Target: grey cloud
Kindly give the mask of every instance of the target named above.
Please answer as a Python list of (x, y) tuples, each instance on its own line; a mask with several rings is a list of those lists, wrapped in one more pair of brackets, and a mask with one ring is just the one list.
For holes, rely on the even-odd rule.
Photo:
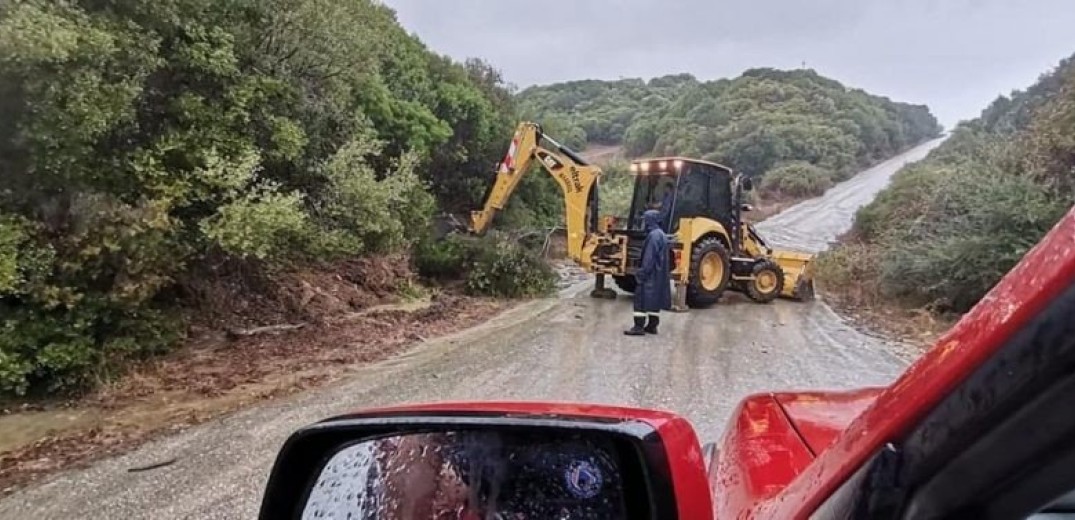
[(849, 85), (904, 101), (929, 104), (945, 125), (974, 116), (996, 96), (1029, 85), (1041, 73), (1075, 51), (1075, 6), (1068, 0), (899, 0), (883, 2), (864, 0), (763, 0), (734, 2), (714, 0), (553, 0), (531, 1), (472, 0), (386, 0), (397, 12), (401, 23), (437, 51), (458, 58), (481, 57), (502, 70), (508, 80), (520, 86), (586, 78), (650, 77), (687, 71), (703, 79), (735, 76), (745, 69), (760, 66), (791, 68), (806, 65)]

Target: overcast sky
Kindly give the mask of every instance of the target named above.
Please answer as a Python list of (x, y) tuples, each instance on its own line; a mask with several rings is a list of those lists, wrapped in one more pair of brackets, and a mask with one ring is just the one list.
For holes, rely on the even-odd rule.
[(1075, 51), (1075, 0), (742, 0), (738, 2), (711, 0), (383, 0), (397, 11), (400, 22), (436, 51), (456, 58), (481, 57), (502, 70), (507, 80), (520, 87), (568, 80), (593, 78), (648, 77), (688, 71), (703, 80), (734, 76), (751, 67), (797, 68), (803, 64), (843, 83), (903, 101), (928, 104), (946, 127), (976, 116), (994, 97), (1029, 85), (1042, 73)]

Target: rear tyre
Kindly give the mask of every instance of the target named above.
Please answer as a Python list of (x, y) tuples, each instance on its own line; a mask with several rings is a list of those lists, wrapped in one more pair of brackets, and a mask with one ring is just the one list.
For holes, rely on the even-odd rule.
[(628, 293), (634, 293), (637, 288), (637, 278), (632, 275), (627, 275), (623, 276), (615, 276), (613, 277), (617, 286), (622, 290)]
[(729, 253), (721, 241), (715, 237), (707, 237), (698, 241), (692, 249), (689, 279), (686, 298), (689, 307), (702, 307), (712, 305), (718, 302), (728, 285), (730, 278), (730, 264)]
[(780, 266), (772, 260), (762, 260), (753, 267), (752, 272), (753, 280), (747, 281), (747, 295), (756, 302), (761, 303), (769, 303), (776, 299), (783, 292), (784, 278), (784, 274)]

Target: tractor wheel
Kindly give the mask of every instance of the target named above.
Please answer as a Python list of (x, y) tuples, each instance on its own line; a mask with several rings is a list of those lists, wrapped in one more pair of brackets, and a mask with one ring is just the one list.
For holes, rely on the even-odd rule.
[(761, 303), (769, 303), (778, 297), (781, 293), (783, 289), (784, 279), (784, 274), (780, 266), (775, 262), (771, 260), (762, 260), (753, 267), (752, 272), (754, 279), (747, 282), (747, 295), (756, 302)]
[(613, 277), (617, 286), (622, 290), (628, 293), (634, 293), (637, 288), (637, 278), (633, 275), (626, 275), (622, 276), (615, 276)]
[(692, 249), (689, 279), (687, 290), (687, 304), (692, 307), (703, 307), (717, 303), (728, 285), (730, 278), (730, 261), (728, 251), (720, 240), (714, 237), (707, 237), (698, 241)]

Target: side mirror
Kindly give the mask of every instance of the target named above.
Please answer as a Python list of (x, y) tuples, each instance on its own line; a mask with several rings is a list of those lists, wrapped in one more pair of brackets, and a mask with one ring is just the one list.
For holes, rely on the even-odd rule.
[(742, 190), (748, 192), (753, 190), (753, 183), (750, 177), (744, 176), (740, 178), (740, 183)]
[(586, 405), (526, 403), (486, 403), (482, 404), (444, 404), (383, 409), (334, 418), (304, 428), (293, 434), (279, 452), (266, 488), (259, 516), (263, 520), (309, 518), (440, 518), (442, 513), (455, 518), (543, 518), (574, 517), (622, 519), (712, 519), (712, 505), (703, 456), (695, 433), (685, 419), (666, 412)]
[(753, 211), (753, 206), (750, 204), (742, 204), (740, 208), (742, 212), (748, 212)]

